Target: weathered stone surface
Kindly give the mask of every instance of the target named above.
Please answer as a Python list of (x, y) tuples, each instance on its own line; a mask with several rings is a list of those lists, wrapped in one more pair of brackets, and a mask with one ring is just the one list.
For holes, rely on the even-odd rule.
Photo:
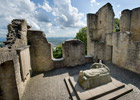
[(121, 12), (120, 23), (120, 30), (123, 31), (130, 31), (131, 23), (131, 11), (127, 9)]
[[(139, 45), (140, 37), (140, 27), (139, 23), (140, 19), (139, 18), (140, 12), (140, 8), (136, 8), (132, 10), (126, 10), (122, 11), (122, 13), (120, 21), (120, 32), (115, 32), (114, 34), (111, 30), (111, 25), (108, 29), (106, 28), (106, 26), (101, 25), (99, 29), (99, 30), (103, 28), (108, 30), (101, 31), (97, 32), (95, 31), (99, 24), (95, 21), (98, 21), (100, 15), (102, 18), (106, 13), (108, 13), (105, 9), (109, 8), (106, 6), (103, 7), (95, 14), (88, 14), (87, 17), (87, 25), (88, 29), (87, 40), (87, 53), (88, 55), (92, 55), (95, 58), (107, 61), (108, 60), (112, 61), (113, 63), (123, 67), (124, 68), (128, 69), (137, 73), (140, 73), (140, 59), (139, 55), (140, 49)], [(111, 15), (112, 17), (104, 17), (111, 21), (109, 22), (112, 26), (114, 25), (113, 22), (112, 18), (114, 19), (114, 18), (113, 14), (108, 14)], [(101, 24), (108, 25), (108, 22), (105, 21)], [(101, 36), (98, 40), (96, 37), (96, 36)], [(97, 15), (100, 11), (101, 14)], [(108, 12), (111, 13), (111, 12), (112, 11)], [(101, 10), (102, 8), (103, 10)], [(104, 15), (102, 15), (103, 13)], [(112, 21), (112, 25), (111, 23)], [(103, 11), (105, 12), (102, 12)], [(91, 25), (92, 24), (94, 25)], [(94, 39), (95, 38), (97, 39)]]
[(31, 63), (32, 69), (34, 72), (41, 72), (50, 70), (54, 68), (53, 66), (52, 55), (51, 56), (52, 52), (51, 44), (49, 43), (48, 42), (46, 38), (44, 33), (42, 31), (32, 30), (28, 30), (28, 42), (30, 46), (31, 59)]
[(113, 32), (114, 26), (114, 13), (112, 7), (110, 3), (108, 3), (101, 8), (99, 10), (96, 14), (87, 14), (87, 27), (88, 31), (87, 36), (87, 54), (90, 55), (95, 56), (96, 53), (94, 52), (98, 52), (93, 48), (96, 48), (97, 41), (98, 42), (101, 40), (102, 36), (106, 34), (106, 33), (110, 33)]
[(138, 8), (136, 8), (132, 10), (126, 10), (122, 11), (120, 23), (120, 30), (123, 31), (130, 31), (132, 34), (132, 39), (135, 41), (140, 41), (139, 36), (140, 38), (140, 33), (139, 35), (140, 31), (140, 7)]
[(17, 49), (17, 52), (19, 56), (20, 65), (21, 69), (21, 72), (22, 80), (25, 81), (27, 76), (30, 76), (31, 73), (30, 73), (32, 69), (31, 68), (30, 57), (29, 46), (23, 46), (25, 47), (21, 47)]
[[(0, 69), (1, 73), (0, 78), (0, 88), (2, 88), (2, 96), (2, 97), (6, 98), (3, 100), (20, 100), (24, 92), (25, 87), (27, 83), (30, 78), (30, 73), (27, 77), (26, 75), (26, 80), (23, 81), (21, 78), (21, 76), (19, 58), (15, 50), (6, 50), (8, 49), (2, 50), (0, 48)], [(4, 91), (9, 91), (7, 92), (3, 92)], [(7, 87), (8, 86), (10, 87)]]
[[(11, 24), (8, 25), (8, 30), (7, 41), (5, 42), (5, 46), (2, 48), (0, 48), (0, 83), (0, 87), (2, 94), (2, 98), (5, 100), (21, 100), (21, 98), (24, 92), (24, 90), (28, 81), (30, 78), (30, 73), (31, 69), (29, 68), (32, 67), (27, 65), (30, 64), (30, 54), (28, 51), (30, 50), (26, 50), (22, 52), (21, 51), (21, 56), (20, 54), (18, 55), (16, 51), (17, 48), (22, 46), (26, 46), (27, 44), (27, 30), (29, 27), (26, 22), (25, 20), (21, 19), (15, 19), (13, 20), (12, 20)], [(23, 72), (22, 74), (21, 69), (23, 69), (25, 68), (28, 73), (28, 75), (23, 75)], [(24, 80), (23, 81), (22, 76), (24, 76)], [(24, 61), (24, 65), (23, 63)]]
[(0, 65), (0, 88), (1, 86), (3, 100), (18, 100), (19, 99), (17, 89), (15, 76), (14, 71), (14, 66), (12, 61), (7, 61), (9, 62), (4, 62), (4, 63)]
[(5, 42), (5, 46), (6, 45), (10, 48), (14, 48), (27, 45), (27, 32), (28, 26), (26, 20), (22, 19), (16, 19), (12, 20), (11, 24), (8, 25), (8, 30), (7, 41)]
[(75, 40), (77, 39), (73, 40), (69, 40), (65, 41), (66, 42), (62, 44), (63, 52), (64, 62), (64, 66), (74, 66), (82, 64), (86, 63), (85, 62), (85, 46), (83, 42), (79, 40)]
[(109, 68), (105, 65), (101, 63), (94, 63), (91, 67), (91, 69), (83, 71), (80, 71), (78, 81), (82, 88), (85, 89), (89, 89), (97, 87), (104, 84), (108, 83), (112, 81), (110, 75), (109, 71), (110, 72)]

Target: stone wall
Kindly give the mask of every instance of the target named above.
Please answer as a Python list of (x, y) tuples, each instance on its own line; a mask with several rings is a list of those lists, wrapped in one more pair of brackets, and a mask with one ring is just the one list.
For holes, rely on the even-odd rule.
[(91, 56), (85, 57), (85, 46), (83, 42), (79, 40), (69, 40), (65, 41), (62, 45), (63, 57), (59, 59), (57, 59), (53, 58), (52, 53), (52, 47), (50, 43), (49, 44), (43, 32), (42, 31), (28, 30), (28, 42), (30, 46), (31, 58), (31, 64), (33, 72), (42, 72), (50, 70), (57, 68), (68, 67), (75, 66), (87, 63), (92, 62), (92, 58)]
[(85, 60), (86, 62), (85, 57), (85, 46), (83, 42), (79, 40), (69, 40), (65, 41), (62, 45), (63, 49), (64, 65), (65, 66), (69, 66), (67, 67), (72, 66), (80, 65), (86, 63)]
[(42, 31), (28, 30), (28, 42), (30, 46), (31, 58), (31, 65), (34, 72), (41, 72), (50, 70), (54, 68), (53, 66), (52, 55), (52, 50), (50, 42), (49, 44), (46, 38), (44, 33)]
[[(25, 50), (25, 46), (27, 46), (27, 32), (28, 26), (25, 20), (15, 19), (17, 20), (13, 20), (8, 26), (8, 30), (7, 41), (5, 42), (5, 46), (2, 48), (0, 48), (0, 87), (2, 95), (0, 99), (9, 100), (21, 100), (23, 94), (27, 83), (30, 78), (30, 72), (31, 68), (30, 63), (30, 55), (29, 48), (26, 48)], [(23, 48), (22, 50), (20, 49)], [(22, 74), (24, 73), (25, 75)]]
[(130, 31), (132, 34), (132, 39), (135, 41), (140, 41), (139, 36), (140, 38), (140, 33), (139, 35), (140, 31), (140, 27), (139, 29), (140, 25), (140, 7), (138, 8), (136, 8), (132, 10), (127, 10), (129, 9), (122, 11), (120, 21), (120, 31)]
[[(140, 42), (137, 42), (133, 41), (133, 35), (132, 35), (133, 33), (126, 31), (122, 31), (124, 32), (111, 33), (106, 35), (106, 45), (108, 45), (112, 46), (112, 60), (111, 60), (113, 63), (122, 67), (130, 70), (137, 73), (140, 73), (140, 67), (139, 69), (140, 61), (139, 55), (140, 51), (140, 45), (139, 47)], [(111, 38), (113, 39), (110, 39)]]
[(30, 56), (29, 46), (25, 46), (23, 47), (17, 48), (17, 52), (19, 56), (19, 59), (21, 68), (21, 72), (22, 80), (25, 81), (28, 75), (29, 76), (30, 76), (32, 69), (31, 70)]
[(96, 14), (87, 14), (87, 31), (88, 29), (87, 37), (87, 47), (88, 55), (93, 55), (91, 56), (95, 55), (95, 52), (98, 52), (94, 49), (97, 44), (96, 42), (101, 42), (99, 41), (103, 38), (101, 37), (107, 33), (109, 33), (113, 32), (114, 26), (114, 13), (112, 7), (110, 3), (108, 3), (101, 8), (99, 10)]
[[(21, 73), (21, 69), (20, 71), (21, 67), (19, 61), (19, 57), (16, 51), (14, 50), (1, 50), (0, 48), (0, 70), (2, 71), (0, 77), (0, 86), (2, 90), (3, 98), (6, 98), (3, 100), (19, 100), (21, 99), (24, 92), (24, 90), (28, 81), (30, 78), (30, 73), (27, 77), (26, 75), (26, 80), (23, 81), (22, 78)], [(5, 89), (6, 84), (8, 84), (6, 85), (10, 87), (7, 87)], [(8, 91), (7, 93), (3, 91)], [(11, 95), (8, 95), (9, 94)]]
[(132, 71), (140, 74), (140, 42), (132, 42), (131, 40), (131, 44), (130, 42), (129, 47), (127, 51), (127, 55), (125, 68), (131, 70)]
[(3, 63), (0, 65), (0, 80), (3, 80), (1, 81), (0, 82), (0, 84), (2, 92), (2, 97), (3, 95), (2, 100), (18, 100), (18, 94), (16, 84), (14, 70), (14, 66), (12, 61), (8, 61)]
[[(101, 8), (96, 14), (88, 14), (87, 17), (87, 23), (88, 31), (87, 38), (87, 42), (88, 48), (87, 46), (88, 55), (92, 55), (95, 59), (100, 59), (106, 61), (108, 60), (117, 65), (119, 65), (119, 66), (137, 73), (140, 73), (140, 56), (139, 58), (140, 52), (140, 38), (140, 33), (139, 28), (140, 30), (139, 19), (140, 18), (139, 16), (140, 8), (138, 8), (131, 10), (126, 10), (122, 11), (122, 13), (120, 23), (120, 32), (117, 32), (113, 33), (112, 30), (113, 32), (114, 23), (113, 21), (114, 17), (113, 10), (111, 11), (105, 10), (112, 6), (106, 7), (110, 4), (107, 4)], [(104, 25), (101, 25), (102, 29), (107, 29), (103, 31), (99, 29), (101, 31), (97, 32), (96, 28), (98, 27), (99, 23), (94, 23), (100, 21), (97, 19), (104, 17), (111, 21), (108, 21), (110, 22), (104, 21), (102, 24)], [(107, 14), (110, 13), (111, 17), (105, 17), (106, 13)], [(96, 38), (96, 36), (101, 36), (100, 38)], [(108, 24), (112, 25), (112, 29)], [(108, 30), (106, 27), (109, 27)], [(102, 26), (105, 25), (107, 26)]]
[(31, 28), (27, 25), (27, 24), (26, 20), (22, 19), (15, 19), (13, 20), (12, 20), (11, 24), (8, 25), (8, 30), (7, 41), (5, 43), (6, 46), (13, 49), (19, 47), (27, 45), (27, 29)]

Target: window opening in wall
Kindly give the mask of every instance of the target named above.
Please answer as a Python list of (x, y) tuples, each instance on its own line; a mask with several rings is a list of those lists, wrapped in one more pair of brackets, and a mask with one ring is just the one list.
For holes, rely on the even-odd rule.
[(60, 44), (55, 47), (53, 47), (53, 58), (58, 59), (63, 57), (62, 48), (62, 44)]
[(52, 54), (53, 58), (58, 59), (62, 58), (63, 57), (62, 48), (62, 43), (63, 43), (67, 40), (75, 38), (73, 37), (47, 37), (48, 43), (49, 41), (52, 45)]

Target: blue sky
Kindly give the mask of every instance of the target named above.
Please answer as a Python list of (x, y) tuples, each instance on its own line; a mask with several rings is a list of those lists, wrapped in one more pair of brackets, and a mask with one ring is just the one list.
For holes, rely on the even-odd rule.
[(140, 6), (140, 0), (0, 0), (0, 37), (5, 37), (7, 33), (7, 26), (10, 22), (13, 19), (17, 18), (26, 19), (29, 25), (31, 25), (33, 29), (40, 30), (44, 31), (47, 37), (75, 37), (75, 36), (79, 29), (85, 26), (86, 26), (86, 14), (89, 13), (96, 13), (100, 7), (101, 7), (107, 3), (110, 2), (112, 5), (115, 13), (115, 17), (116, 17), (120, 18), (121, 12), (122, 10), (127, 9), (132, 9)]

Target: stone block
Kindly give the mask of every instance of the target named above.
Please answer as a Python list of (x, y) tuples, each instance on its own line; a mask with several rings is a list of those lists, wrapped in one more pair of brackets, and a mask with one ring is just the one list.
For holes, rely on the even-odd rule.
[(97, 87), (108, 83), (112, 81), (111, 78), (110, 73), (108, 72), (110, 72), (109, 68), (105, 65), (101, 63), (94, 63), (93, 65), (92, 63), (91, 69), (83, 71), (80, 71), (78, 79), (78, 81), (81, 87), (86, 90), (89, 89)]

